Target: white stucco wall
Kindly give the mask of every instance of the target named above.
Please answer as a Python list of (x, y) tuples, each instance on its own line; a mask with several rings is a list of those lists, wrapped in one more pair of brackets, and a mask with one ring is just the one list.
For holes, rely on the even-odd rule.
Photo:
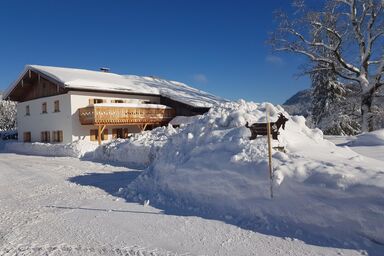
[[(93, 98), (106, 99), (108, 103), (112, 100), (121, 99), (126, 100), (128, 99), (148, 101), (152, 103), (160, 103), (160, 98), (156, 96), (126, 95), (107, 93), (85, 92), (71, 91), (66, 94), (47, 97), (32, 100), (18, 103), (17, 108), (18, 135), (19, 141), (23, 142), (24, 136), (23, 137), (24, 132), (31, 132), (31, 142), (41, 142), (41, 131), (50, 131), (51, 143), (53, 138), (52, 131), (63, 130), (63, 143), (69, 143), (75, 140), (83, 139), (84, 140), (90, 141), (90, 129), (97, 129), (97, 126), (85, 125), (80, 124), (78, 109), (89, 106), (89, 99)], [(112, 139), (112, 128), (128, 128), (131, 133), (140, 131), (137, 126), (108, 126), (108, 140)], [(60, 112), (54, 112), (54, 101), (59, 100), (60, 108)], [(45, 101), (47, 104), (47, 113), (42, 113), (42, 105)], [(28, 105), (30, 109), (30, 115), (26, 116), (26, 106)]]
[[(31, 132), (31, 142), (40, 142), (41, 138), (41, 131), (50, 131), (51, 141), (53, 138), (52, 132), (58, 130), (63, 130), (63, 143), (67, 143), (72, 141), (72, 120), (70, 102), (70, 96), (67, 94), (41, 98), (18, 103), (17, 108), (18, 135), (19, 141), (23, 141), (23, 132)], [(54, 101), (59, 100), (60, 112), (54, 112)], [(47, 104), (47, 113), (42, 113), (42, 105), (45, 101)], [(26, 106), (29, 105), (30, 111), (30, 115), (26, 116)]]
[[(84, 107), (89, 106), (89, 99), (94, 98), (103, 99), (107, 100), (107, 104), (112, 100), (121, 99), (125, 100), (130, 99), (136, 100), (135, 99), (146, 101), (150, 101), (152, 103), (160, 103), (160, 97), (156, 96), (129, 95), (116, 94), (110, 93), (85, 92), (77, 91), (71, 91), (67, 94), (69, 94), (71, 105), (71, 114), (72, 122), (71, 120), (72, 129), (72, 140), (76, 140), (81, 139), (85, 140), (90, 141), (90, 129), (97, 129), (97, 126), (87, 125), (81, 125), (80, 123), (78, 109)], [(121, 128), (128, 127), (130, 132), (139, 132), (138, 126), (116, 126), (117, 128)], [(108, 140), (112, 139), (112, 129), (116, 127), (112, 126), (108, 126)]]

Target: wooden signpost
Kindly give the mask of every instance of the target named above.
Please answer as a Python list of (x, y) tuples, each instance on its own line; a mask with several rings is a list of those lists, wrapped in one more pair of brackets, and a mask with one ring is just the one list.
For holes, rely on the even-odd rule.
[(271, 126), (269, 118), (269, 112), (267, 107), (266, 111), (267, 127), (267, 133), (268, 149), (269, 165), (270, 183), (270, 195), (272, 199), (273, 197), (273, 178), (272, 161), (272, 153), (271, 136)]

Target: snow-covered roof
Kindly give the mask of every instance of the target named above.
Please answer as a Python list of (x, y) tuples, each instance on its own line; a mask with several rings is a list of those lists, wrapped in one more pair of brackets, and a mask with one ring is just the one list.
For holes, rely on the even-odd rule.
[(65, 88), (98, 90), (103, 91), (160, 95), (195, 107), (210, 107), (225, 99), (223, 99), (203, 91), (191, 87), (182, 83), (158, 78), (132, 75), (121, 75), (113, 73), (80, 69), (57, 67), (34, 65), (27, 65), (17, 81), (9, 87), (5, 93), (7, 98), (15, 86), (19, 83), (22, 78), (29, 70), (41, 73), (53, 79), (62, 84)]

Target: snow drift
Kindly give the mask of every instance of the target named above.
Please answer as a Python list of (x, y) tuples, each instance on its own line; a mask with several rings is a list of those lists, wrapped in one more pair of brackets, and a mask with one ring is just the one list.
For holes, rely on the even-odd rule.
[[(142, 202), (145, 198), (159, 205), (170, 206), (220, 217), (228, 221), (247, 223), (253, 228), (262, 226), (270, 232), (291, 235), (304, 239), (351, 246), (362, 243), (367, 244), (384, 243), (384, 201), (382, 197), (384, 190), (384, 175), (382, 162), (370, 159), (369, 161), (346, 147), (341, 149), (328, 141), (324, 140), (320, 130), (307, 128), (304, 117), (295, 116), (291, 117), (280, 107), (265, 103), (261, 104), (240, 102), (225, 103), (211, 109), (207, 114), (198, 118), (195, 122), (180, 128), (159, 148), (155, 159), (147, 170), (125, 189), (120, 190), (126, 197)], [(274, 178), (274, 199), (270, 200), (266, 139), (262, 137), (252, 141), (248, 139), (250, 131), (244, 127), (245, 123), (265, 122), (266, 108), (270, 108), (271, 120), (276, 120), (279, 112), (290, 118), (275, 145), (285, 146), (287, 153), (273, 151)]]
[[(351, 145), (354, 146), (384, 146), (384, 129), (380, 129), (382, 130), (378, 130), (371, 132), (362, 134), (357, 136), (357, 138), (351, 142)], [(383, 158), (384, 160), (384, 155)]]
[(119, 139), (103, 144), (96, 149), (92, 157), (93, 159), (117, 162), (141, 168), (148, 167), (156, 156), (159, 150), (167, 141), (169, 137), (176, 133), (176, 130), (170, 125), (166, 127), (159, 127), (151, 131), (136, 134), (128, 139)]
[[(338, 147), (324, 139), (321, 130), (308, 128), (305, 124), (305, 118), (300, 116), (289, 116), (283, 108), (266, 103), (259, 104), (240, 101), (223, 103), (213, 108), (206, 114), (192, 119), (179, 120), (180, 128), (175, 129), (171, 126), (159, 128), (138, 134), (127, 140), (118, 140), (106, 143), (99, 147), (95, 143), (77, 142), (65, 145), (10, 143), (6, 145), (6, 150), (22, 153), (37, 153), (41, 155), (86, 157), (90, 159), (119, 162), (147, 168), (135, 181), (119, 191), (121, 195), (141, 203), (146, 200), (159, 206), (177, 208), (199, 215), (207, 215), (248, 228), (262, 230), (282, 236), (293, 236), (309, 242), (353, 248), (381, 248), (384, 243), (384, 168), (384, 162), (361, 156), (347, 147)], [(274, 141), (274, 146), (285, 146), (286, 152), (273, 151), (274, 180), (273, 184), (274, 198), (270, 199), (266, 138), (262, 137), (249, 141), (250, 131), (245, 127), (245, 123), (264, 122), (267, 107), (274, 122), (281, 112), (289, 119), (284, 130), (280, 129), (279, 141)], [(375, 133), (361, 135), (357, 141), (376, 141), (382, 137), (382, 130)]]

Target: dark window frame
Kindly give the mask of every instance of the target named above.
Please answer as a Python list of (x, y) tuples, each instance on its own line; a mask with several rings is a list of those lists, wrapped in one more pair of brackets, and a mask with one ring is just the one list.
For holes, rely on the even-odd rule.
[(59, 100), (55, 100), (54, 103), (54, 113), (60, 112), (60, 104)]
[(42, 105), (42, 114), (44, 114), (48, 113), (47, 108), (47, 102), (43, 102)]

